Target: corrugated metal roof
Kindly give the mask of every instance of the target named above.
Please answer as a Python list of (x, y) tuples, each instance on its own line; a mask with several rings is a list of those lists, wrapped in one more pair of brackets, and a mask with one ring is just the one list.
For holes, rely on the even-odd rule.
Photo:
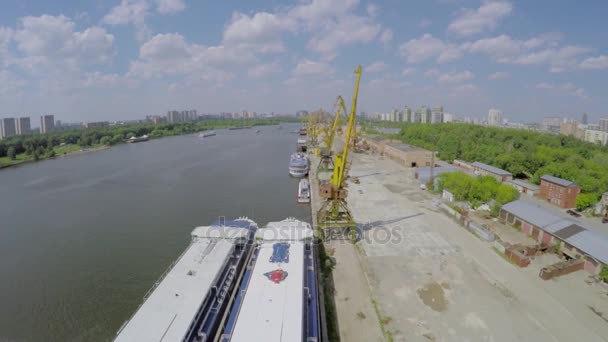
[(473, 166), (492, 173), (503, 176), (510, 176), (513, 175), (509, 172), (505, 170), (486, 164), (479, 162), (475, 162), (471, 164)]
[(558, 237), (563, 240), (567, 240), (566, 239), (583, 231), (586, 229), (576, 224), (572, 224), (567, 227), (564, 228), (555, 232), (554, 235)]
[(420, 147), (415, 146), (403, 143), (389, 143), (388, 145), (402, 151), (426, 151), (431, 152)]
[(580, 250), (584, 251), (584, 252), (605, 264), (608, 264), (608, 236), (593, 230), (585, 230), (566, 239), (565, 241)]
[(504, 205), (502, 208), (503, 209), (524, 220), (538, 227), (543, 227), (560, 222), (563, 218), (548, 211), (539, 205), (522, 200), (518, 200)]
[(565, 228), (574, 224), (576, 224), (576, 222), (567, 219), (563, 219), (559, 221), (548, 225), (542, 228), (546, 231), (553, 234), (553, 233)]
[(508, 182), (509, 183), (510, 183), (524, 187), (531, 190), (539, 190), (540, 187), (538, 185), (527, 182), (525, 180), (519, 179), (514, 179)]
[(608, 265), (608, 235), (604, 233), (594, 230), (583, 222), (565, 218), (553, 213), (549, 210), (531, 202), (523, 200), (518, 200), (504, 205), (502, 209), (532, 224), (540, 229), (560, 238), (583, 252)]
[(548, 175), (544, 175), (540, 178), (543, 180), (564, 186), (569, 187), (567, 186), (577, 185), (574, 182), (560, 178), (554, 176)]

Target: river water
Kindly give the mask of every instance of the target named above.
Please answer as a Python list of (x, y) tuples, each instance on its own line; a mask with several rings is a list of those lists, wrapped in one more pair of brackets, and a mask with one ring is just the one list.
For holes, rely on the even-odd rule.
[(195, 135), (164, 138), (143, 143), (120, 145), (104, 151), (29, 164), (0, 171), (0, 341), (110, 341), (122, 324), (135, 310), (148, 290), (163, 272), (187, 247), (191, 230), (198, 225), (206, 225), (223, 215), (228, 219), (247, 215), (260, 225), (290, 216), (310, 221), (309, 206), (296, 204), (297, 180), (289, 177), (287, 168), (290, 154), (295, 150), (296, 136), (290, 132), (297, 128), (298, 124), (273, 126), (245, 130), (219, 131), (217, 136), (202, 139)]

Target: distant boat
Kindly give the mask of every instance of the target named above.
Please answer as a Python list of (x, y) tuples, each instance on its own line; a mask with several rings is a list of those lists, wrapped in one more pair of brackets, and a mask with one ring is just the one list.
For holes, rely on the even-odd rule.
[(200, 139), (201, 138), (204, 138), (214, 136), (216, 135), (216, 132), (214, 131), (206, 131), (208, 132), (203, 132), (199, 134)]
[(144, 136), (136, 137), (132, 137), (127, 140), (127, 143), (133, 143), (144, 142), (149, 140), (149, 137), (146, 135), (142, 135)]
[(305, 178), (300, 180), (298, 187), (298, 194), (297, 199), (298, 203), (310, 203), (310, 185), (308, 179)]
[(256, 130), (257, 135), (258, 134), (262, 132), (260, 130)]

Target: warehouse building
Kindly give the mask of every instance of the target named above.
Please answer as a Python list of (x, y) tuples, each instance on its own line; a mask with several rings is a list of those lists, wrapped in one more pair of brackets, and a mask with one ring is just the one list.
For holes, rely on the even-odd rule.
[(539, 242), (551, 246), (557, 245), (561, 253), (570, 259), (584, 259), (584, 269), (593, 274), (599, 273), (603, 265), (608, 264), (608, 234), (596, 231), (580, 221), (562, 217), (555, 213), (534, 203), (523, 200), (519, 200), (506, 204), (501, 208), (500, 217), (502, 221), (522, 229), (523, 233), (532, 237)]
[(534, 196), (539, 193), (539, 189), (541, 188), (537, 185), (529, 183), (521, 179), (514, 179), (510, 181), (505, 182), (518, 190), (518, 192), (532, 196)]
[(384, 151), (383, 155), (393, 160), (406, 167), (431, 167), (433, 152), (422, 148), (402, 143), (387, 143), (384, 147)]
[(366, 136), (365, 138), (365, 142), (370, 146), (370, 150), (372, 153), (376, 153), (382, 155), (384, 152), (384, 148), (386, 144), (390, 142), (390, 139), (388, 139), (382, 136), (378, 135), (373, 135), (371, 136)]
[(505, 170), (500, 169), (493, 166), (489, 165), (479, 162), (475, 162), (471, 164), (473, 168), (475, 173), (479, 175), (486, 175), (495, 177), (499, 182), (505, 182), (509, 181), (513, 178), (511, 173)]

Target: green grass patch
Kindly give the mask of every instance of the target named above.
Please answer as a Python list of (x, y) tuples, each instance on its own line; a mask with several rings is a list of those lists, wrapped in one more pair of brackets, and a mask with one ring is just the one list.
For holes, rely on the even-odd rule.
[(387, 329), (386, 325), (388, 325), (392, 320), (392, 318), (387, 316), (383, 317), (378, 306), (377, 302), (373, 299), (372, 298), (372, 303), (378, 319), (380, 324), (381, 330), (387, 342), (393, 342), (394, 338), (391, 332)]
[(11, 159), (5, 156), (0, 158), (0, 167), (3, 167), (10, 166), (18, 164), (32, 160), (34, 158), (30, 155), (26, 155), (25, 153), (21, 153), (16, 155), (16, 159), (15, 160), (11, 160)]
[(55, 147), (54, 150), (57, 156), (78, 151), (79, 151), (83, 148), (82, 147), (76, 144), (67, 144), (69, 145), (59, 146)]

